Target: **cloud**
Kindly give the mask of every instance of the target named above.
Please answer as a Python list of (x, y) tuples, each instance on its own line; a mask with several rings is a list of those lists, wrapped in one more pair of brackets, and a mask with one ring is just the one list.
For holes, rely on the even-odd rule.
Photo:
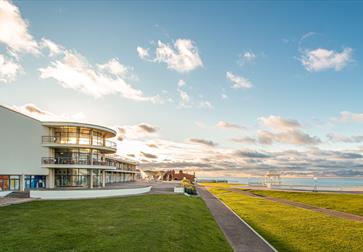
[(210, 102), (206, 100), (199, 100), (199, 101), (191, 98), (187, 91), (183, 90), (182, 88), (178, 88), (177, 91), (179, 95), (179, 102), (178, 107), (181, 108), (188, 108), (195, 107), (201, 109), (214, 109), (214, 107), (211, 102)]
[(22, 69), (21, 65), (11, 59), (6, 58), (5, 56), (0, 54), (0, 82), (7, 83), (11, 82), (15, 80), (17, 75), (21, 70)]
[(188, 139), (188, 142), (192, 143), (201, 144), (206, 146), (213, 147), (217, 146), (218, 144), (212, 141), (203, 139), (195, 138), (192, 138)]
[(141, 155), (147, 158), (152, 159), (157, 159), (158, 157), (158, 156), (153, 154), (142, 152), (144, 151), (139, 152), (141, 153)]
[(158, 96), (150, 97), (144, 95), (142, 91), (134, 88), (122, 78), (125, 73), (125, 69), (116, 59), (112, 59), (104, 65), (97, 65), (97, 68), (91, 66), (83, 56), (69, 51), (65, 51), (63, 59), (54, 61), (48, 67), (39, 69), (40, 73), (40, 78), (45, 79), (52, 78), (56, 80), (65, 88), (73, 89), (94, 97), (99, 98), (106, 95), (119, 94), (123, 97), (135, 101), (158, 103), (160, 100)]
[(145, 140), (151, 137), (157, 136), (156, 132), (160, 129), (158, 127), (145, 123), (139, 123), (141, 124), (131, 125), (126, 125), (113, 127), (117, 129), (117, 138), (119, 141), (130, 140), (136, 140), (143, 139)]
[(156, 51), (155, 53), (156, 55), (154, 60), (155, 62), (166, 63), (168, 69), (172, 69), (178, 72), (183, 73), (189, 72), (199, 67), (203, 67), (203, 63), (199, 55), (198, 50), (194, 42), (188, 39), (177, 39), (174, 45), (165, 44), (158, 40)]
[(295, 129), (301, 127), (301, 124), (296, 120), (290, 119), (286, 119), (279, 116), (272, 115), (267, 117), (261, 117), (257, 119), (264, 125), (268, 127), (270, 127), (276, 130), (288, 130)]
[(231, 138), (230, 141), (237, 143), (243, 143), (252, 144), (256, 143), (256, 139), (255, 139), (251, 137), (243, 137), (239, 138)]
[(267, 158), (271, 156), (269, 155), (264, 153), (251, 151), (246, 151), (238, 150), (234, 152), (234, 156), (240, 157), (243, 158)]
[(239, 125), (223, 121), (219, 121), (216, 126), (219, 128), (226, 129), (236, 129), (240, 130), (245, 128)]
[(184, 80), (180, 79), (178, 82), (178, 87), (183, 87), (186, 83)]
[(341, 112), (339, 117), (338, 120), (338, 121), (343, 122), (363, 122), (363, 113), (355, 113), (347, 111), (342, 111), (344, 112)]
[(158, 128), (148, 124), (144, 123), (141, 123), (137, 125), (139, 128), (145, 132), (150, 133), (155, 133), (158, 129)]
[(191, 99), (188, 93), (185, 91), (179, 88), (178, 87), (178, 91), (177, 89), (179, 96), (180, 100), (179, 103), (179, 107), (186, 108), (190, 107), (192, 106), (191, 101)]
[(253, 51), (245, 51), (245, 52), (239, 55), (239, 61), (238, 63), (242, 66), (248, 63), (249, 63), (253, 62), (256, 58), (257, 57)]
[(149, 56), (149, 49), (143, 48), (138, 46), (137, 49), (138, 56), (142, 59), (146, 59), (149, 58), (150, 54)]
[(28, 25), (27, 21), (23, 20), (20, 13), (19, 9), (9, 1), (0, 1), (0, 42), (5, 43), (11, 52), (16, 53), (22, 52), (24, 53), (39, 54), (39, 47), (37, 43), (32, 36), (28, 31)]
[(86, 116), (81, 112), (73, 114), (62, 114), (58, 115), (40, 108), (35, 105), (31, 103), (30, 103), (19, 106), (5, 106), (7, 107), (18, 112), (23, 114), (41, 121), (74, 121), (81, 122), (85, 120)]
[(223, 100), (228, 99), (228, 96), (227, 95), (223, 93), (222, 95), (221, 93), (221, 97)]
[(214, 109), (214, 107), (211, 103), (211, 102), (203, 100), (199, 102), (198, 107), (198, 108), (207, 109)]
[(238, 76), (233, 74), (234, 73), (228, 72), (226, 73), (226, 77), (231, 83), (232, 81), (232, 88), (238, 89), (241, 88), (249, 88), (253, 87), (252, 83), (249, 80), (242, 76)]
[(107, 63), (103, 64), (98, 64), (97, 66), (99, 70), (105, 72), (105, 73), (109, 73), (117, 77), (121, 77), (123, 78), (127, 77), (127, 76), (129, 72), (129, 68), (121, 64), (117, 58), (112, 58), (114, 59), (110, 59)]
[(52, 57), (62, 53), (64, 50), (64, 48), (60, 45), (59, 45), (52, 41), (48, 39), (44, 38), (43, 37), (40, 43), (40, 47), (48, 49), (49, 53), (49, 57)]
[(345, 48), (340, 52), (320, 48), (313, 50), (305, 50), (300, 59), (303, 65), (308, 71), (312, 72), (316, 72), (329, 69), (334, 69), (335, 71), (339, 71), (343, 69), (352, 59), (352, 54), (353, 50), (350, 48)]
[(293, 129), (295, 130), (289, 130), (275, 133), (273, 132), (263, 130), (258, 132), (257, 137), (258, 137), (258, 141), (262, 144), (271, 144), (275, 142), (280, 143), (288, 144), (301, 145), (315, 145), (321, 143), (321, 141), (318, 137), (314, 137), (307, 134), (299, 130)]
[(258, 131), (257, 136), (258, 142), (262, 144), (267, 144), (269, 145), (275, 143), (273, 142), (281, 143), (299, 145), (313, 145), (321, 143), (321, 141), (319, 138), (305, 133), (300, 129), (302, 126), (297, 120), (291, 119), (287, 119), (280, 116), (270, 115), (272, 116), (258, 118), (259, 122), (264, 126), (273, 129), (274, 132), (263, 130)]
[(146, 145), (149, 147), (152, 148), (159, 148), (159, 146), (157, 144), (151, 143)]
[(332, 133), (327, 135), (328, 140), (334, 142), (354, 143), (359, 143), (363, 142), (363, 136), (358, 136), (360, 135), (354, 136), (345, 136)]

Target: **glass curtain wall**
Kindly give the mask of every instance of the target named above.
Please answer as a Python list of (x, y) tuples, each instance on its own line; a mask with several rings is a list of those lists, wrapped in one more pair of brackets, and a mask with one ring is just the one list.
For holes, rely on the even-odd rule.
[(91, 165), (91, 160), (93, 163), (93, 165), (102, 165), (105, 163), (104, 158), (104, 154), (103, 154), (98, 150), (94, 150), (83, 148), (68, 148), (64, 149), (62, 148), (58, 148), (56, 149), (55, 150), (55, 159), (56, 164), (74, 164), (87, 165)]
[(54, 132), (55, 140), (56, 143), (67, 144), (73, 144), (94, 145), (100, 145), (100, 146), (104, 145), (105, 141), (105, 139), (102, 133), (95, 130), (87, 129), (89, 128), (71, 127), (62, 127), (58, 128), (54, 128)]
[(55, 186), (58, 187), (89, 187), (90, 185), (90, 179), (91, 171), (93, 174), (93, 187), (100, 187), (102, 184), (102, 180), (101, 171), (96, 169), (95, 170), (81, 169), (55, 169)]

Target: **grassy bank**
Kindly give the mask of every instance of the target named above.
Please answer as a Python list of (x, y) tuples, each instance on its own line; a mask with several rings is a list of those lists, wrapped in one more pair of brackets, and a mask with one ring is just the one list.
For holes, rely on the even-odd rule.
[(276, 198), (286, 199), (292, 201), (304, 203), (316, 206), (345, 212), (359, 215), (363, 216), (363, 195), (353, 194), (345, 194), (310, 192), (285, 192), (281, 191), (259, 190), (251, 190), (251, 192), (262, 195), (269, 196)]
[(6, 251), (232, 251), (203, 201), (199, 198), (189, 197), (178, 195), (145, 195), (141, 196), (101, 199), (62, 201), (39, 201), (0, 208), (0, 251)]
[(213, 188), (208, 189), (228, 205), (240, 216), (254, 228), (274, 246), (280, 251), (362, 251), (363, 237), (363, 223), (345, 220), (328, 216), (307, 210), (288, 206), (263, 199), (248, 196), (232, 192), (225, 189)]

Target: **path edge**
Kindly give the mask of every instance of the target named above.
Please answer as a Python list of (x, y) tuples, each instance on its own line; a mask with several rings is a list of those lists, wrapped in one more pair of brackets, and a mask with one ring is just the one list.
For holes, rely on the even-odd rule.
[[(275, 248), (261, 235), (253, 228), (244, 220), (232, 209), (226, 204), (212, 193), (210, 192), (209, 192), (212, 196), (220, 202), (226, 207), (242, 222), (254, 233), (267, 245), (275, 252), (277, 252), (279, 251)], [(208, 190), (206, 187), (205, 189), (208, 191)]]

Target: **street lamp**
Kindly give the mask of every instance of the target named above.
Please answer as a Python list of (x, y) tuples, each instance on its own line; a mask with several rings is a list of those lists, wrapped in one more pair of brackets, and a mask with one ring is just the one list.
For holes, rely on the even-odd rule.
[(314, 181), (314, 190), (312, 191), (317, 192), (317, 177), (315, 176), (313, 177)]

